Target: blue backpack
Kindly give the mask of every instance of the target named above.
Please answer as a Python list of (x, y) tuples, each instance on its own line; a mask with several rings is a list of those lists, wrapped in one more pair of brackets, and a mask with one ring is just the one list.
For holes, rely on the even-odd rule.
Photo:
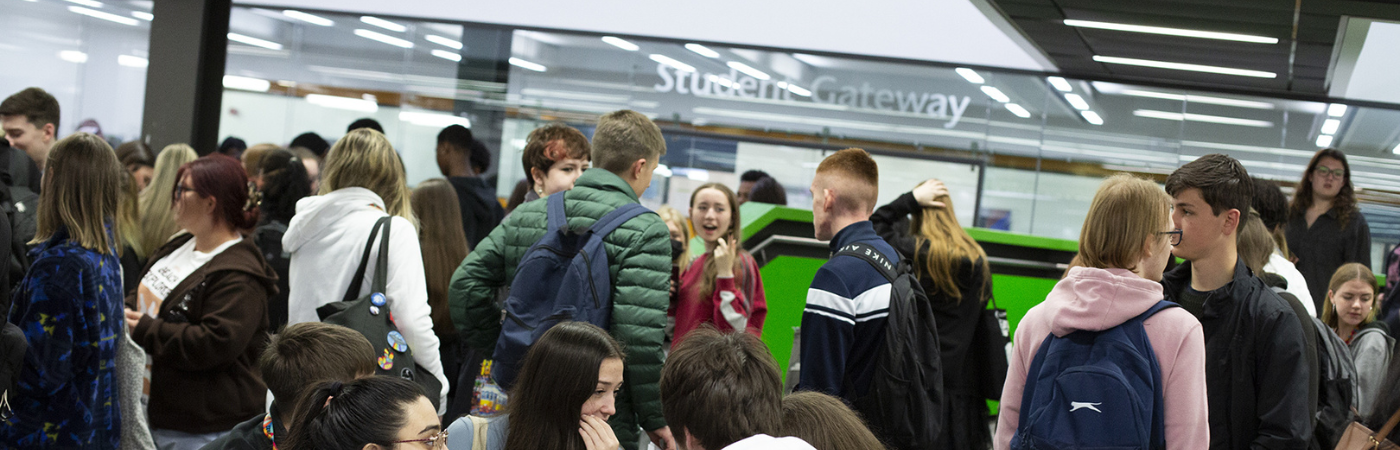
[(519, 263), (504, 309), (502, 328), (493, 356), (492, 377), (501, 388), (508, 390), (512, 386), (527, 351), (550, 327), (565, 321), (587, 322), (605, 329), (609, 329), (612, 298), (609, 260), (603, 241), (604, 237), (629, 220), (650, 210), (636, 203), (625, 205), (605, 215), (588, 229), (576, 231), (568, 228), (563, 193), (547, 197), (548, 232), (528, 249)]
[(1097, 332), (1080, 330), (1060, 338), (1051, 333), (1041, 345), (1028, 371), (1021, 405), (1020, 422), (1010, 445), (1011, 449), (1057, 449), (1080, 448), (1165, 449), (1163, 394), (1161, 371), (1142, 322), (1159, 311), (1177, 305), (1164, 299), (1140, 315), (1114, 328)]

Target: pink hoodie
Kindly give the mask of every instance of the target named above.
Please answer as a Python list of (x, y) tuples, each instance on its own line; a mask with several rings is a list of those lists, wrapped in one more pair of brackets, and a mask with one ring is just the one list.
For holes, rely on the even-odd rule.
[[(1159, 283), (1142, 278), (1128, 270), (1075, 267), (1057, 284), (1044, 302), (1032, 308), (1019, 324), (1014, 339), (1015, 354), (1011, 360), (1002, 396), (994, 446), (996, 450), (1007, 450), (1019, 423), (1022, 396), (1028, 368), (1045, 338), (1052, 332), (1057, 336), (1064, 336), (1078, 330), (1100, 331), (1114, 327), (1144, 312), (1163, 298), (1163, 289)], [(1182, 308), (1169, 308), (1150, 317), (1143, 324), (1158, 360), (1164, 382), (1166, 444), (1169, 450), (1209, 448), (1203, 328), (1196, 318)]]

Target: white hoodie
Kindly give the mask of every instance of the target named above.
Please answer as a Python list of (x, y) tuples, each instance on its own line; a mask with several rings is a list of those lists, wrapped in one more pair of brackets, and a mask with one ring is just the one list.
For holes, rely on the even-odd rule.
[[(283, 238), (283, 248), (291, 254), (289, 273), (289, 324), (320, 321), (315, 308), (343, 299), (360, 261), (370, 232), (377, 220), (386, 215), (383, 201), (377, 194), (364, 188), (349, 187), (318, 196), (309, 196), (297, 201), (296, 212)], [(443, 384), (438, 414), (445, 414), (448, 381), (444, 374), (439, 351), (439, 340), (433, 332), (421, 251), (415, 227), (406, 218), (394, 217), (391, 224), (389, 265), (386, 294), (391, 301), (390, 310), (396, 324), (413, 351), (415, 362), (427, 370)], [(378, 255), (379, 243), (372, 248), (363, 283), (359, 292), (364, 293), (370, 289)]]

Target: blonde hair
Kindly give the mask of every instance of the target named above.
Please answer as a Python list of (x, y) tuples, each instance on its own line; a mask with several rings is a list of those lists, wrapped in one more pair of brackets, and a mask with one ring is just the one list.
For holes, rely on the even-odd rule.
[(1125, 173), (1110, 176), (1098, 189), (1092, 201), (1081, 232), (1077, 262), (1084, 266), (1104, 269), (1111, 268), (1135, 269), (1142, 256), (1142, 249), (1147, 238), (1160, 235), (1164, 230), (1160, 229), (1170, 218), (1171, 198), (1153, 182)]
[(690, 242), (692, 235), (688, 222), (684, 216), (677, 210), (668, 205), (663, 205), (655, 212), (668, 224), (673, 224), (681, 231), (682, 237), (682, 245), (685, 251), (679, 258), (673, 259), (673, 263), (678, 264), (682, 273), (688, 269), (690, 259), (689, 255), (690, 249)]
[(991, 275), (985, 251), (958, 223), (950, 196), (945, 194), (934, 199), (945, 204), (944, 208), (923, 208), (921, 212), (915, 213), (910, 223), (910, 234), (916, 238), (916, 248), (922, 248), (927, 243), (928, 249), (918, 261), (939, 291), (958, 302), (963, 300), (957, 276), (961, 261), (965, 259), (980, 266), (983, 276), (983, 283), (980, 287), (980, 301), (988, 295), (987, 287), (991, 280)]
[(244, 168), (246, 174), (251, 178), (260, 174), (261, 161), (273, 150), (282, 149), (277, 144), (267, 143), (260, 143), (246, 149), (240, 157), (240, 161)]
[(47, 160), (42, 192), (36, 215), (36, 233), (31, 245), (48, 241), (61, 229), (66, 229), (69, 239), (84, 248), (103, 254), (113, 254), (115, 241), (110, 238), (106, 227), (117, 215), (123, 175), (129, 176), (116, 158), (114, 151), (103, 139), (91, 134), (80, 131), (56, 142)]
[(134, 247), (139, 258), (145, 260), (180, 229), (175, 223), (172, 207), (172, 197), (174, 188), (177, 183), (178, 170), (185, 164), (199, 158), (192, 147), (183, 143), (167, 145), (157, 156), (152, 180), (145, 190), (141, 192), (139, 199), (141, 226), (139, 246)]
[(1323, 313), (1321, 319), (1324, 324), (1333, 329), (1339, 328), (1339, 316), (1336, 312), (1332, 299), (1333, 294), (1345, 284), (1356, 279), (1366, 284), (1371, 288), (1372, 302), (1370, 312), (1363, 320), (1360, 325), (1364, 326), (1375, 320), (1380, 302), (1376, 298), (1377, 290), (1377, 281), (1374, 275), (1368, 267), (1359, 263), (1347, 263), (1338, 268), (1329, 282), (1327, 298), (1323, 303)]
[(417, 227), (410, 203), (410, 191), (406, 183), (405, 169), (399, 157), (385, 136), (377, 131), (367, 128), (361, 128), (349, 132), (334, 144), (327, 154), (321, 172), (322, 181), (319, 190), (322, 195), (347, 187), (359, 187), (367, 189), (378, 195), (384, 203), (387, 213), (407, 219)]
[(1251, 209), (1244, 217), (1245, 224), (1241, 230), (1237, 242), (1238, 256), (1251, 271), (1257, 276), (1262, 276), (1264, 272), (1263, 268), (1268, 262), (1274, 250), (1274, 240), (1257, 212)]

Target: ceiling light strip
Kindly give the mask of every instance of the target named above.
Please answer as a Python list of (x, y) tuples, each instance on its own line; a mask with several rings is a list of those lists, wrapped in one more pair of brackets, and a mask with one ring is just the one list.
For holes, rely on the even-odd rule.
[(1100, 63), (1126, 65), (1208, 73), (1261, 78), (1277, 78), (1277, 74), (1272, 72), (1215, 66), (1129, 58), (1095, 55), (1092, 59)]
[(1233, 125), (1263, 128), (1269, 128), (1274, 126), (1273, 122), (1268, 121), (1230, 117), (1198, 114), (1161, 111), (1140, 109), (1133, 112), (1134, 116), (1159, 119), (1181, 121), (1190, 121)]
[(1067, 19), (1062, 22), (1068, 26), (1152, 34), (1243, 42), (1267, 44), (1277, 44), (1280, 40), (1274, 37), (1184, 29), (1093, 21)]

